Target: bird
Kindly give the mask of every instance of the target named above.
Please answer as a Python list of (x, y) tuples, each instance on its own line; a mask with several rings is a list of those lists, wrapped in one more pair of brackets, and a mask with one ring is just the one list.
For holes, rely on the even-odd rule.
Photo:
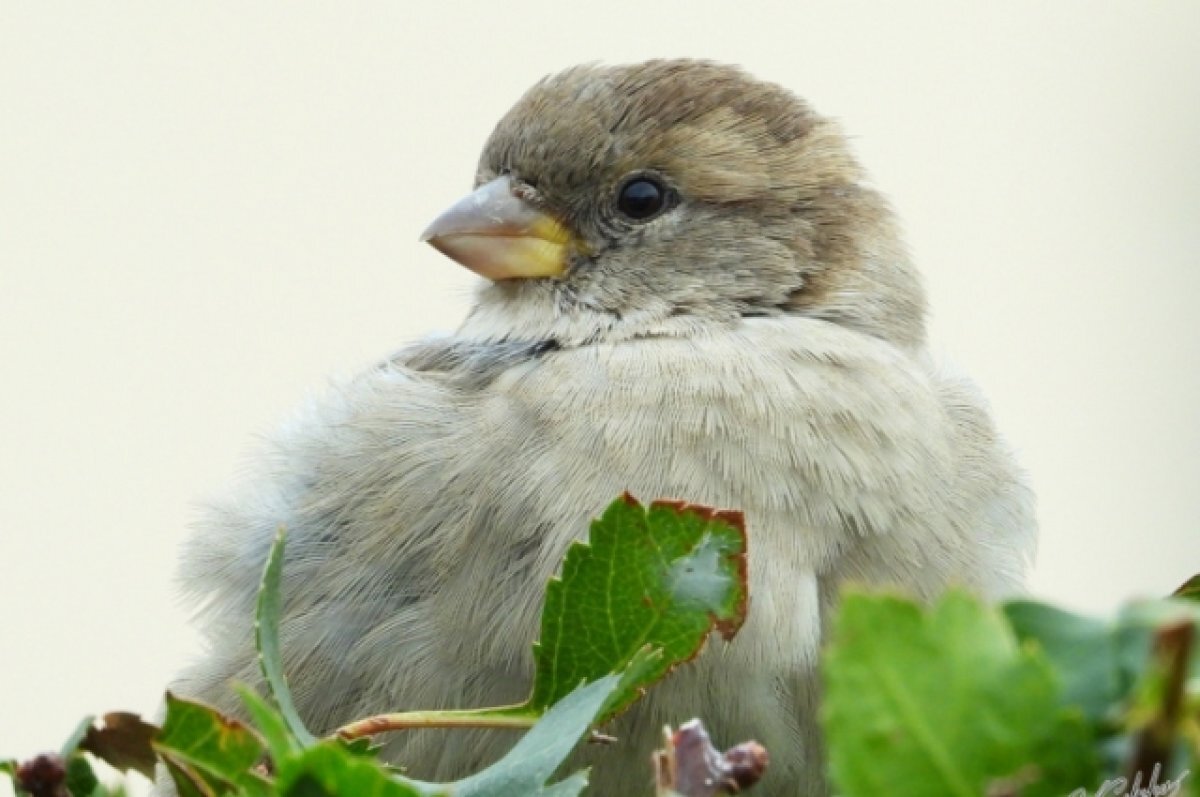
[[(316, 733), (380, 711), (482, 707), (518, 703), (528, 694), (543, 591), (570, 546), (614, 497), (666, 498), (743, 511), (748, 528), (750, 615), (732, 643), (709, 645), (612, 724), (619, 745), (586, 745), (580, 759), (592, 765), (592, 795), (650, 794), (649, 757), (665, 726), (701, 716), (719, 743), (758, 739), (772, 758), (759, 794), (827, 795), (820, 722), (820, 657), (843, 590), (852, 585), (898, 590), (927, 602), (954, 585), (993, 600), (1021, 592), (1038, 537), (1033, 490), (974, 382), (929, 350), (925, 289), (888, 203), (866, 176), (840, 126), (788, 89), (731, 65), (690, 58), (575, 66), (541, 79), (501, 118), (482, 149), (471, 192), (435, 219), (420, 238), (480, 277), (472, 305), (456, 331), (402, 345), (369, 369), (315, 393), (263, 442), (243, 477), (205, 506), (181, 553), (181, 578), (207, 650), (178, 676), (174, 690), (239, 714), (230, 681), (260, 683), (252, 633), (256, 588), (277, 527), (287, 527), (282, 630), (285, 665), (298, 710)], [(461, 777), (497, 759), (516, 740), (511, 732), (455, 729), (410, 731), (386, 736), (381, 756), (428, 780)]]

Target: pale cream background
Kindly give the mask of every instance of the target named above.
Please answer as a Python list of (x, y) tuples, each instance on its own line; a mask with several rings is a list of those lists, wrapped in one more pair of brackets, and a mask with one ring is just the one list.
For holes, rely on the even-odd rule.
[(1047, 598), (1099, 612), (1132, 595), (1161, 593), (1200, 569), (1200, 337), (1194, 313), (1200, 294), (1200, 3), (1109, 2), (755, 4), (498, 2), (466, 6), (432, 3), (17, 3), (4, 0), (0, 13), (0, 756), (56, 746), (83, 713), (118, 708), (148, 711), (192, 643), (170, 584), (175, 551), (196, 499), (230, 479), (248, 443), (329, 374), (350, 373), (424, 331), (451, 328), (465, 310), (473, 277), (415, 240), (426, 222), (468, 187), (479, 148), (496, 119), (535, 78), (574, 62), (688, 55), (738, 62), (803, 94), (853, 132), (859, 154), (900, 211), (931, 291), (935, 344), (980, 381), (1040, 491), (1043, 540), (1034, 589)]

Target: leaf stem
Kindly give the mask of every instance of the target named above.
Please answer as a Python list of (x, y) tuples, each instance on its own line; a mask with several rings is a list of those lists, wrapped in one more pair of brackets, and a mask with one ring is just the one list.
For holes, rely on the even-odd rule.
[(380, 733), (422, 728), (496, 728), (529, 729), (536, 723), (540, 716), (537, 712), (526, 710), (524, 705), (498, 709), (419, 711), (381, 714), (357, 720), (339, 728), (334, 735), (349, 740)]

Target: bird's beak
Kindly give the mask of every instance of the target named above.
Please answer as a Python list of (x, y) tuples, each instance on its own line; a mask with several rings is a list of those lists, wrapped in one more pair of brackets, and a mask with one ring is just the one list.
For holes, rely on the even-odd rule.
[(455, 204), (434, 220), (420, 238), (464, 266), (491, 280), (549, 277), (559, 276), (565, 272), (570, 251), (577, 243), (571, 233), (561, 222), (542, 212), (514, 194), (511, 177), (502, 176), (487, 183)]

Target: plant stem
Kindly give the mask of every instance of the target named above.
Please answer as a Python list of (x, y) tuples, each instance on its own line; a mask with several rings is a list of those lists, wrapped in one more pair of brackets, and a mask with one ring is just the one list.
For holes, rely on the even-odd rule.
[(1161, 704), (1155, 715), (1138, 736), (1127, 772), (1128, 781), (1132, 783), (1140, 774), (1142, 778), (1148, 777), (1157, 766), (1167, 773), (1182, 712), (1189, 660), (1195, 629), (1191, 622), (1181, 621), (1163, 627), (1156, 632), (1154, 640), (1154, 657), (1165, 681)]
[(373, 716), (354, 721), (338, 729), (334, 735), (350, 740), (380, 733), (420, 728), (498, 728), (527, 729), (532, 727), (539, 717), (536, 713), (524, 710), (524, 705), (498, 709), (421, 711), (392, 713)]

